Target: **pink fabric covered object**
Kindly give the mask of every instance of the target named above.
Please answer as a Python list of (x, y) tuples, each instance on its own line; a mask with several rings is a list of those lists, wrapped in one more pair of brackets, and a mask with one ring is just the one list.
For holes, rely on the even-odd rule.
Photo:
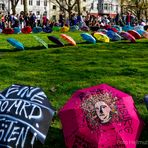
[(141, 119), (135, 107), (134, 102), (131, 96), (106, 84), (102, 84), (100, 85), (91, 87), (76, 91), (63, 107), (60, 110), (58, 114), (61, 120), (65, 141), (66, 147), (71, 148), (85, 148), (83, 147), (92, 148), (100, 148), (115, 147), (132, 148), (136, 148), (136, 142), (140, 135), (142, 129), (144, 125), (144, 123)]
[(128, 40), (133, 43), (137, 42), (136, 41), (135, 37), (129, 33), (127, 32), (122, 31), (121, 33), (120, 31), (120, 36)]

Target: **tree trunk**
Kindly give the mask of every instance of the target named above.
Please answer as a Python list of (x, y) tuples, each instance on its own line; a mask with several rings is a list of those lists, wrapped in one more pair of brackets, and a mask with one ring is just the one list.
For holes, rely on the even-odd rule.
[(16, 13), (16, 7), (19, 1), (20, 0), (9, 0), (8, 3), (9, 5), (11, 2), (11, 9), (14, 16)]
[(123, 6), (121, 4), (121, 14), (122, 16), (124, 12), (123, 11)]
[(80, 0), (77, 0), (78, 12), (79, 17), (81, 13), (80, 6)]
[(148, 16), (148, 9), (145, 9), (145, 16), (146, 22), (147, 24)]
[(15, 15), (16, 13), (16, 7), (12, 2), (11, 4), (12, 14)]
[(70, 21), (71, 16), (71, 12), (72, 10), (69, 6), (68, 10), (69, 8), (68, 13), (68, 17)]
[(140, 20), (141, 14), (141, 10), (139, 8), (137, 11), (137, 16), (138, 20)]
[(23, 0), (24, 4), (24, 14), (26, 15), (28, 13), (28, 9), (27, 0)]

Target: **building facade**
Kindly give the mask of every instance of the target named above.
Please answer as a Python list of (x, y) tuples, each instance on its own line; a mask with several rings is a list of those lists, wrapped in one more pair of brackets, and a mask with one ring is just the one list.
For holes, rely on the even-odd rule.
[(96, 14), (101, 15), (106, 15), (115, 16), (116, 14), (121, 12), (120, 4), (120, 0), (90, 0), (92, 1), (88, 0), (87, 6), (88, 10), (91, 14), (98, 15)]
[(3, 13), (7, 12), (9, 10), (5, 10), (8, 9), (8, 0), (0, 0), (0, 12)]
[[(80, 8), (83, 15), (84, 15), (88, 12), (94, 15), (109, 15), (113, 16), (120, 12), (120, 0), (81, 0), (80, 3)], [(59, 6), (53, 3), (49, 0), (27, 0), (27, 4), (28, 12), (31, 12), (36, 14), (40, 14), (41, 16), (44, 14), (46, 14), (49, 19), (58, 20), (59, 15), (60, 11), (60, 10)], [(11, 14), (11, 4), (10, 0), (0, 0), (0, 12), (4, 12), (5, 13), (10, 12)], [(16, 13), (18, 14), (22, 11), (24, 10), (24, 6), (23, 1), (25, 0), (19, 0), (18, 4), (16, 8)], [(74, 11), (77, 11), (77, 5), (74, 9)]]
[[(49, 15), (50, 10), (49, 12), (50, 6), (49, 8), (50, 2), (47, 0), (27, 0), (27, 4), (28, 12), (33, 12), (31, 13), (39, 14), (44, 15), (42, 14), (47, 14), (48, 17)], [(11, 4), (10, 0), (0, 0), (0, 11), (4, 13), (8, 13), (9, 11), (11, 14)], [(24, 10), (24, 7), (23, 0), (19, 0), (19, 1), (16, 8), (16, 13), (18, 14)]]

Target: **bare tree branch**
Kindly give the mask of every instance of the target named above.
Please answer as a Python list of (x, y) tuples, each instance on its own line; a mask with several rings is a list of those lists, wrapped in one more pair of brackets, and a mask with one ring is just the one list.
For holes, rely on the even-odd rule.
[(16, 13), (16, 9), (15, 11), (17, 5), (19, 1), (20, 0), (10, 0), (12, 8), (13, 15), (14, 14)]
[(73, 8), (77, 3), (77, 0), (75, 0), (75, 1), (71, 7)]
[(69, 0), (51, 0), (49, 1), (56, 5), (58, 5), (59, 8), (61, 8), (69, 13), (69, 16), (71, 12), (76, 5), (78, 5), (78, 1), (80, 4), (80, 0), (73, 0), (75, 1)]

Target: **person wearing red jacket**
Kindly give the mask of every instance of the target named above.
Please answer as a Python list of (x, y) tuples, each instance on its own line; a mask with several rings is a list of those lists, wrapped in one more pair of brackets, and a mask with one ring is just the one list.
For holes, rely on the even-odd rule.
[(129, 11), (126, 16), (126, 25), (130, 26), (131, 24), (131, 13)]

